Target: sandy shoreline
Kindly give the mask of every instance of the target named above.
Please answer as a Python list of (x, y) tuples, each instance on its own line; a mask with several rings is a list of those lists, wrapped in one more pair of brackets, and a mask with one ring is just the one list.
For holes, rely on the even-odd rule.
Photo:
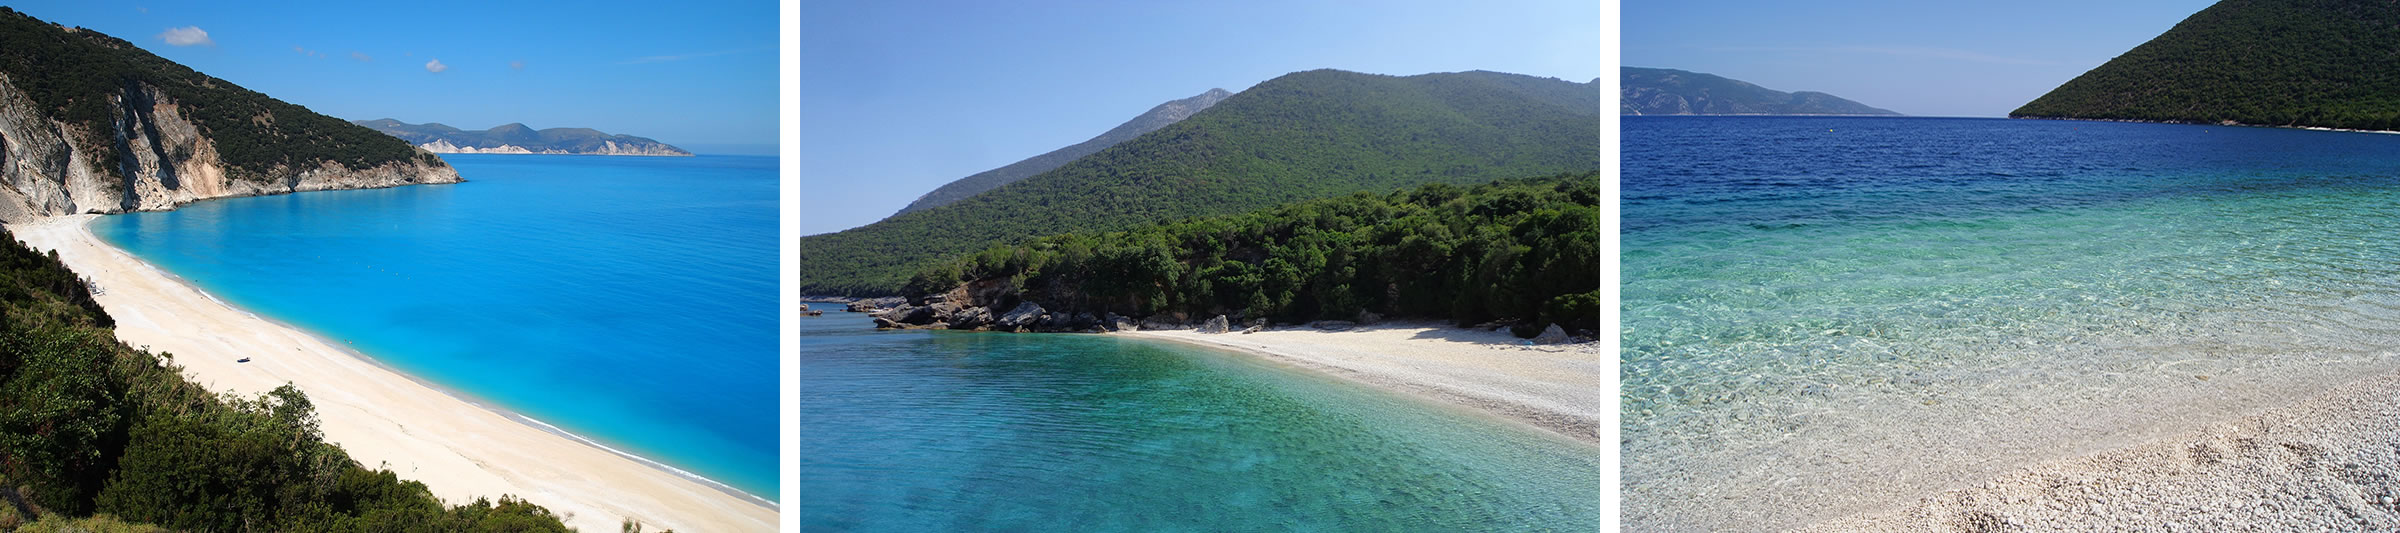
[(308, 333), (233, 308), (96, 238), (85, 226), (95, 215), (75, 215), (7, 225), (8, 231), (37, 250), (55, 251), (72, 270), (96, 283), (95, 299), (118, 321), (117, 336), (129, 345), (172, 354), (189, 379), (214, 390), (254, 396), (290, 381), (307, 393), (319, 410), (323, 435), (365, 466), (389, 468), (403, 478), (421, 481), (448, 503), (512, 493), (546, 507), (582, 531), (615, 531), (623, 519), (632, 518), (655, 528), (688, 531), (771, 531), (777, 527), (777, 509), (541, 427), (528, 420), (472, 403), (384, 367)]
[(1597, 343), (1530, 347), (1507, 333), (1454, 328), (1439, 324), (1402, 322), (1360, 327), (1342, 332), (1303, 328), (1279, 328), (1250, 333), (1204, 334), (1189, 330), (1120, 332), (1115, 334), (1178, 341), (1246, 352), (1381, 387), (1475, 409), (1597, 446), (1602, 444), (1604, 385), (1607, 373), (1615, 371), (1613, 359), (1601, 357)]
[(1892, 509), (1813, 524), (1805, 531), (2308, 531), (2400, 530), (2400, 372), (2351, 382), (2298, 402), (2137, 445), (2080, 457), (2029, 465), (1972, 486), (1949, 490)]

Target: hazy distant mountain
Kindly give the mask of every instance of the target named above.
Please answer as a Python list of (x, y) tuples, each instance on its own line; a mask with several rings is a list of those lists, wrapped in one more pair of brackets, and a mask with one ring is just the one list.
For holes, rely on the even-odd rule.
[(536, 130), (520, 123), (511, 123), (480, 131), (466, 131), (439, 123), (411, 124), (387, 118), (385, 119), (352, 121), (437, 153), (577, 154), (606, 155), (690, 156), (691, 152), (647, 138), (625, 135), (614, 135), (588, 128), (556, 128)]
[(1223, 89), (1212, 89), (1197, 96), (1166, 102), (1098, 136), (1083, 142), (979, 173), (948, 183), (926, 194), (894, 214), (898, 215), (951, 203), (1064, 165), (1075, 160), (1182, 120), (1213, 105), (1231, 94)]
[(2198, 12), (2159, 36), (2071, 80), (2011, 113), (2011, 117), (2104, 119), (2400, 130), (2400, 6), (2384, 0), (2226, 0)]
[(1709, 74), (1667, 69), (1622, 67), (1621, 114), (1628, 115), (1896, 115), (1900, 113), (1869, 106), (1821, 92), (1804, 91), (1789, 93), (1768, 89), (1750, 83)]

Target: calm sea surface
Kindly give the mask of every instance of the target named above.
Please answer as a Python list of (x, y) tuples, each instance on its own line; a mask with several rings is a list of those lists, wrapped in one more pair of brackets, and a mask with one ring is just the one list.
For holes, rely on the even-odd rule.
[(2400, 136), (2256, 128), (1999, 119), (1628, 117), (1623, 121), (1622, 244), (1624, 490), (1626, 525), (1656, 530), (1750, 529), (1790, 525), (1907, 501), (2036, 459), (2097, 451), (2298, 399), (2330, 384), (2393, 370), (2400, 334)]
[(775, 158), (742, 156), (644, 157), (483, 155), (445, 155), (469, 183), (269, 196), (201, 202), (172, 211), (101, 217), (91, 225), (95, 234), (245, 309), (315, 332), (408, 374), (603, 443), (772, 499), (778, 484), (778, 172)]
[(801, 322), (801, 526), (808, 531), (1589, 531), (1599, 528), (1599, 449), (1458, 410), (1230, 352), (1102, 335), (873, 330), (866, 315), (835, 311)]

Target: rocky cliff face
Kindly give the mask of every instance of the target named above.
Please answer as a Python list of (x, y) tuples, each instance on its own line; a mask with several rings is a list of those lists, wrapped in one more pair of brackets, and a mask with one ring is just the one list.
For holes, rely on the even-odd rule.
[[(212, 139), (205, 136), (165, 92), (146, 84), (132, 83), (108, 95), (111, 132), (85, 132), (79, 126), (48, 116), (5, 75), (0, 75), (0, 222), (15, 222), (55, 215), (165, 210), (204, 199), (325, 190), (368, 188), (463, 181), (454, 170), (431, 154), (357, 170), (329, 161), (300, 168), (280, 165), (263, 175), (231, 176)], [(81, 139), (108, 139), (108, 145), (95, 145)]]

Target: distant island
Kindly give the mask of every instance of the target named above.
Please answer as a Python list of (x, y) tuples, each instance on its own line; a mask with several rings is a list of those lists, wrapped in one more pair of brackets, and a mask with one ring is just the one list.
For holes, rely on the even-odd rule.
[(1709, 74), (1670, 69), (1623, 67), (1621, 71), (1621, 115), (1900, 115), (1895, 112), (1870, 106), (1822, 92), (1801, 91), (1788, 93), (1765, 88), (1751, 83)]
[(897, 212), (893, 216), (949, 204), (1065, 165), (1075, 160), (1177, 122), (1207, 109), (1232, 94), (1218, 87), (1192, 97), (1166, 102), (1100, 135), (1083, 142), (959, 179), (927, 193)]
[(2202, 10), (2153, 39), (2073, 79), (2010, 113), (2011, 118), (2056, 118), (2384, 130), (2400, 130), (2400, 6), (2378, 1), (2228, 0)]
[(431, 152), (444, 153), (677, 156), (692, 156), (689, 151), (648, 138), (626, 135), (614, 135), (588, 128), (553, 128), (537, 130), (520, 123), (511, 123), (480, 131), (467, 131), (439, 123), (411, 124), (388, 118), (372, 120), (357, 120), (352, 122), (392, 136)]

